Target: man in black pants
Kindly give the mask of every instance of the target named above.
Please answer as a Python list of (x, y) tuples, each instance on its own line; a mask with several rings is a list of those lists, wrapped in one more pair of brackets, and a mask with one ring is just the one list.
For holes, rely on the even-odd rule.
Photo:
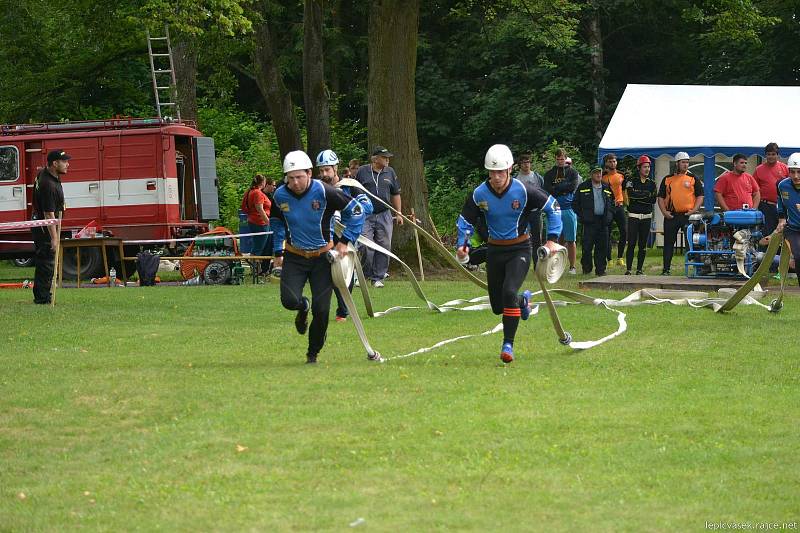
[(625, 202), (628, 206), (628, 221), (626, 263), (626, 275), (631, 275), (635, 247), (638, 243), (638, 251), (636, 275), (642, 275), (648, 237), (650, 233), (653, 209), (656, 198), (656, 184), (650, 177), (651, 162), (647, 155), (643, 155), (637, 160), (638, 177), (630, 179), (626, 178), (623, 184), (623, 190), (625, 197)]
[(561, 232), (560, 210), (555, 199), (542, 189), (511, 178), (510, 171), (513, 164), (513, 157), (508, 146), (498, 144), (490, 147), (486, 154), (484, 167), (489, 171), (489, 178), (475, 189), (467, 199), (457, 222), (458, 230), (458, 241), (457, 256), (460, 261), (465, 262), (468, 254), (467, 235), (473, 235), (479, 219), (483, 215), (488, 231), (487, 268), (487, 281), (490, 303), (494, 314), (503, 315), (503, 332), (504, 336), (500, 357), (505, 364), (514, 361), (513, 346), (516, 332), (520, 319), (526, 320), (530, 314), (530, 291), (517, 294), (530, 268), (531, 252), (528, 230), (528, 216), (531, 210), (539, 209), (545, 213), (548, 219), (548, 239), (545, 245), (552, 253), (557, 249), (555, 241)]
[(688, 172), (689, 156), (686, 152), (678, 152), (675, 157), (675, 173), (664, 178), (660, 185), (657, 200), (658, 206), (664, 217), (664, 231), (663, 270), (661, 275), (669, 276), (674, 247), (679, 229), (685, 232), (689, 215), (697, 212), (702, 204), (704, 199), (702, 182)]
[[(303, 151), (293, 151), (286, 155), (283, 165), (286, 183), (276, 190), (271, 209), (271, 224), (274, 234), (274, 266), (281, 269), (280, 295), (282, 305), (287, 309), (296, 311), (295, 328), (302, 335), (309, 331), (307, 363), (315, 364), (326, 338), (333, 285), (331, 273), (331, 266), (326, 257), (327, 252), (334, 248), (340, 254), (347, 254), (348, 243), (357, 241), (364, 218), (362, 205), (341, 190), (312, 178), (312, 164), (310, 159)], [(341, 219), (344, 229), (338, 242), (334, 247), (331, 234), (332, 218), (336, 210), (341, 211)], [(306, 281), (311, 285), (312, 301), (302, 295)], [(380, 355), (376, 353), (367, 357), (374, 361), (382, 361)], [(309, 310), (314, 315), (309, 329), (308, 321)]]
[(583, 274), (591, 274), (594, 260), (594, 268), (597, 276), (605, 275), (607, 264), (607, 257), (608, 235), (613, 217), (615, 204), (611, 189), (602, 179), (602, 169), (598, 167), (591, 171), (590, 178), (579, 185), (573, 200), (573, 209), (583, 227), (581, 263)]
[[(48, 153), (47, 160), (47, 166), (38, 173), (34, 184), (33, 205), (33, 218), (37, 220), (62, 218), (65, 207), (64, 202), (64, 191), (59, 177), (67, 173), (71, 157), (62, 150), (53, 150)], [(32, 228), (32, 235), (34, 243), (36, 264), (33, 293), (35, 304), (50, 304), (52, 299), (51, 289), (54, 267), (55, 253), (59, 240), (58, 230), (54, 224), (49, 226)]]

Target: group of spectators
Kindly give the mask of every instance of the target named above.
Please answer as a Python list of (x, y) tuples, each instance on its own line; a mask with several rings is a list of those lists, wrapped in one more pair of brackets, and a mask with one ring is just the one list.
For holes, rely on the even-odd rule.
[[(578, 223), (582, 226), (582, 253), (580, 262), (583, 274), (605, 275), (608, 265), (614, 261), (625, 268), (625, 275), (643, 275), (647, 244), (651, 234), (654, 209), (658, 208), (664, 218), (663, 233), (664, 238), (662, 275), (669, 275), (677, 236), (689, 224), (689, 216), (702, 210), (704, 195), (703, 182), (689, 171), (689, 154), (679, 151), (674, 157), (674, 169), (656, 185), (653, 173), (653, 163), (649, 156), (643, 155), (637, 160), (634, 175), (627, 176), (619, 171), (617, 156), (612, 153), (604, 155), (602, 167), (592, 168), (589, 179), (582, 179), (564, 150), (559, 148), (555, 153), (555, 165), (542, 176), (531, 168), (531, 153), (523, 152), (517, 158), (517, 172), (515, 178), (543, 189), (557, 200), (561, 210), (562, 228), (558, 241), (568, 249), (569, 274), (576, 274), (576, 243)], [(764, 150), (765, 158), (752, 175), (747, 172), (747, 155), (734, 154), (732, 170), (725, 172), (717, 179), (714, 189), (716, 203), (722, 210), (759, 209), (765, 216), (765, 234), (770, 234), (778, 226), (778, 183), (789, 176), (789, 169), (778, 158), (779, 148), (776, 143), (769, 143)], [(534, 211), (530, 213), (529, 229), (533, 252), (541, 243), (542, 225), (541, 213)], [(614, 251), (612, 236), (614, 225), (618, 231), (616, 259), (611, 259)]]

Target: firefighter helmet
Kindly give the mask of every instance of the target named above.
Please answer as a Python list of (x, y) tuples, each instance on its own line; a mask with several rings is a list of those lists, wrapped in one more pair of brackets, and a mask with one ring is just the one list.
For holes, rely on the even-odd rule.
[(283, 170), (285, 174), (295, 170), (309, 170), (313, 168), (313, 164), (308, 156), (305, 152), (298, 150), (287, 153), (283, 162)]
[(514, 159), (511, 151), (508, 146), (501, 144), (495, 144), (488, 149), (485, 156), (485, 168), (488, 170), (507, 170), (513, 166)]
[(333, 166), (338, 164), (339, 160), (337, 155), (333, 150), (327, 149), (322, 151), (317, 155), (316, 160), (316, 167), (327, 166)]

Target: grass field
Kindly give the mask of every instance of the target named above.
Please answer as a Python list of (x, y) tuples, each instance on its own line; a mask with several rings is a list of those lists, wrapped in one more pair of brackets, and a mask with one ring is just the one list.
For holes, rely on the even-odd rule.
[[(457, 342), (432, 352), (379, 365), (368, 363), (350, 322), (332, 324), (318, 366), (304, 365), (305, 341), (293, 331), (293, 314), (280, 308), (276, 283), (252, 287), (174, 287), (60, 290), (56, 308), (32, 306), (30, 291), (0, 289), (0, 309), (7, 325), (0, 334), (0, 530), (343, 530), (349, 526), (376, 531), (456, 530), (499, 531), (560, 530), (702, 530), (708, 522), (800, 522), (800, 387), (797, 339), (800, 298), (789, 296), (780, 315), (741, 305), (728, 315), (676, 307), (628, 308), (628, 333), (586, 353), (560, 347), (544, 312), (521, 325), (515, 347), (519, 360), (508, 367), (499, 363), (500, 334)], [(500, 321), (488, 312), (434, 314), (427, 311), (405, 311), (365, 322), (372, 345), (391, 357), (458, 335), (485, 331)], [(578, 341), (600, 337), (616, 329), (615, 313), (575, 305), (562, 311), (562, 320)], [(408, 283), (398, 279), (373, 292), (377, 308), (417, 303)], [(480, 295), (479, 289), (464, 282), (436, 281), (423, 286), (435, 302)], [(0, 277), (19, 276), (3, 267)]]

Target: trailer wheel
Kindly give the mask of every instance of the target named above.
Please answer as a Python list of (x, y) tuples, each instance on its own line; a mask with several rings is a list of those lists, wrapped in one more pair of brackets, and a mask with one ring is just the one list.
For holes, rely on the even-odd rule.
[[(103, 267), (102, 255), (100, 249), (90, 248), (85, 248), (81, 250), (81, 271), (80, 276), (82, 282), (87, 282), (93, 277), (99, 277), (105, 275)], [(75, 249), (64, 250), (63, 259), (63, 277), (67, 280), (73, 280), (77, 279), (77, 258)]]

